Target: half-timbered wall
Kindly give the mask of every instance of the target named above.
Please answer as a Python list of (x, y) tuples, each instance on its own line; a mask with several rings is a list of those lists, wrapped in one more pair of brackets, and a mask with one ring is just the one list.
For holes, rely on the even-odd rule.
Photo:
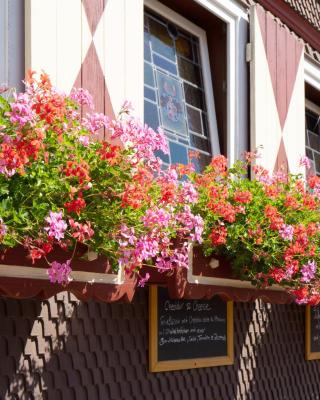
[[(260, 302), (235, 304), (235, 364), (231, 366), (151, 374), (148, 371), (148, 327), (147, 291), (140, 288), (132, 304), (107, 304), (95, 302), (81, 303), (65, 292), (45, 301), (0, 299), (0, 399), (91, 399), (179, 399), (308, 400), (319, 398), (320, 389), (319, 376), (320, 370), (319, 361), (304, 361), (304, 307), (293, 305), (271, 305)], [(83, 0), (26, 0), (26, 66), (39, 71), (43, 69), (51, 75), (56, 85), (67, 91), (74, 85), (88, 88), (96, 97), (96, 112), (116, 113), (125, 97), (132, 100), (142, 117), (143, 80), (142, 71), (142, 40), (137, 39), (138, 27), (142, 26), (142, 0), (103, 0), (99, 1)], [(304, 152), (304, 128), (299, 117), (304, 99), (302, 72), (303, 49), (298, 40), (261, 9), (253, 13), (255, 41), (252, 54), (259, 65), (255, 70), (255, 80), (251, 84), (255, 101), (253, 144), (262, 144), (267, 152), (263, 159), (266, 167), (273, 169), (283, 164), (294, 170), (298, 157)], [(18, 71), (13, 84), (23, 77), (22, 50), (15, 47)], [(12, 34), (21, 35), (23, 14), (20, 10), (13, 25), (17, 31)], [(9, 0), (10, 5), (22, 4), (22, 0)], [(135, 14), (137, 18), (126, 18)]]
[(125, 99), (130, 99), (134, 105), (138, 115), (143, 116), (143, 0), (67, 0), (26, 0), (26, 67), (38, 71), (45, 70), (50, 76), (56, 86), (69, 93), (73, 86), (87, 88), (95, 97), (96, 112), (104, 112), (109, 115), (116, 114), (120, 109), (121, 105)]

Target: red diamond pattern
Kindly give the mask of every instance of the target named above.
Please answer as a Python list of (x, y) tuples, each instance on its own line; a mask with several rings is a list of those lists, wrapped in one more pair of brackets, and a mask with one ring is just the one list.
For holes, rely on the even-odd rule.
[[(303, 50), (303, 46), (289, 30), (281, 25), (271, 14), (265, 11), (261, 6), (256, 7), (261, 33), (263, 40), (276, 104), (282, 133), (284, 128), (298, 71), (299, 64)], [(275, 171), (281, 169), (288, 172), (288, 159), (283, 139), (281, 138), (276, 161), (274, 168)]]
[[(106, 3), (106, 0), (82, 0), (83, 6), (85, 11), (92, 37), (92, 40), (82, 64), (74, 84), (75, 87), (81, 87), (88, 90), (93, 96), (95, 107), (95, 112), (104, 113), (109, 116), (114, 117), (114, 113), (112, 105), (103, 70), (100, 63), (93, 38), (104, 11)], [(81, 112), (85, 115), (88, 110), (84, 107)], [(100, 136), (102, 138), (105, 136), (103, 131)]]
[(102, 15), (106, 4), (106, 0), (82, 0), (82, 3), (84, 7), (89, 25), (91, 32), (92, 36), (93, 36), (95, 32)]

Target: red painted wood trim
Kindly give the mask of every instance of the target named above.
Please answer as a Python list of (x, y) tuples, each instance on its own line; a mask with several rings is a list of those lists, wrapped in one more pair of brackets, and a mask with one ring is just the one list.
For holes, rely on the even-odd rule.
[(106, 0), (94, 0), (96, 1), (88, 0), (82, 0), (82, 3), (84, 7), (86, 14), (90, 30), (93, 36), (95, 32), (99, 22), (103, 14), (106, 3)]
[(278, 150), (276, 162), (274, 168), (274, 173), (276, 173), (278, 171), (282, 171), (286, 173), (290, 172), (289, 171), (288, 156), (287, 158), (286, 150), (284, 144), (283, 138), (281, 138), (280, 144)]
[(66, 287), (57, 284), (53, 284), (48, 281), (33, 279), (11, 278), (0, 278), (0, 297), (2, 296), (10, 298), (20, 299), (35, 298), (47, 299), (61, 292), (66, 291), (70, 292), (76, 296), (79, 300), (86, 301), (91, 299), (109, 303), (117, 301), (131, 302), (135, 293), (136, 285), (136, 279), (129, 280), (121, 285), (109, 284), (101, 284), (97, 283), (91, 284), (84, 282), (70, 282)]
[(238, 302), (248, 302), (254, 301), (257, 299), (262, 299), (263, 301), (275, 304), (289, 304), (293, 302), (293, 297), (284, 291), (277, 291), (254, 288), (250, 289), (229, 287), (225, 287), (209, 285), (201, 285), (188, 282), (187, 275), (187, 271), (185, 268), (181, 268), (174, 271), (173, 279), (169, 280), (167, 284), (170, 298), (200, 299), (209, 299), (217, 295), (227, 300), (232, 300)]
[[(277, 65), (276, 70), (276, 89), (275, 94), (280, 124), (283, 131), (288, 110), (287, 97), (286, 99), (287, 92), (286, 59), (286, 30), (277, 23), (276, 30), (276, 35), (277, 39), (276, 48)], [(294, 66), (300, 63), (296, 62), (292, 65), (293, 69), (297, 70), (298, 69)], [(295, 78), (290, 86), (293, 88), (295, 82)]]
[(320, 32), (314, 27), (304, 18), (301, 16), (282, 0), (275, 1), (273, 0), (258, 0), (260, 4), (272, 13), (291, 29), (306, 42), (312, 46), (315, 50), (320, 51)]

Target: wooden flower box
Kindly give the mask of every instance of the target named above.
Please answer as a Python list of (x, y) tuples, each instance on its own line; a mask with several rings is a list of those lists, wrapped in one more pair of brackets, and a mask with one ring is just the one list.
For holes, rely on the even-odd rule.
[(149, 272), (150, 278), (147, 284), (154, 284), (168, 287), (168, 293), (171, 298), (185, 298), (194, 299), (209, 298), (218, 295), (228, 300), (241, 301), (251, 301), (260, 298), (267, 302), (282, 304), (292, 303), (293, 299), (281, 286), (275, 285), (270, 288), (262, 289), (255, 288), (250, 282), (241, 280), (233, 274), (231, 263), (223, 257), (205, 257), (200, 246), (194, 247), (191, 243), (189, 249), (189, 268), (178, 268), (172, 271), (165, 272), (161, 273), (152, 267), (144, 267), (141, 272), (142, 275)]
[[(26, 250), (22, 246), (11, 249), (5, 251), (0, 254), (0, 295), (8, 296), (17, 298), (38, 297), (47, 298), (61, 291), (66, 290), (70, 291), (76, 295), (79, 299), (85, 300), (90, 298), (94, 298), (98, 300), (109, 301), (121, 300), (131, 301), (136, 284), (136, 278), (133, 276), (129, 277), (125, 275), (123, 269), (119, 269), (117, 273), (112, 271), (106, 258), (99, 256), (94, 257), (85, 247), (79, 249), (72, 261), (72, 281), (66, 286), (50, 283), (47, 272), (48, 264), (44, 259), (38, 260), (33, 264)], [(57, 247), (48, 256), (48, 262), (54, 261), (63, 262), (71, 258), (71, 253), (66, 252)]]

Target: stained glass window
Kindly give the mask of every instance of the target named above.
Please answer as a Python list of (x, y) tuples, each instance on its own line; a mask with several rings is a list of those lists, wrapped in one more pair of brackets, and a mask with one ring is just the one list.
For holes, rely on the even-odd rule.
[(312, 168), (314, 172), (318, 175), (320, 175), (320, 115), (306, 108), (306, 153), (307, 157), (311, 160), (313, 168)]
[(200, 57), (199, 38), (189, 33), (173, 23), (158, 15), (152, 11), (146, 10), (144, 26), (144, 74), (145, 122), (154, 129), (160, 126), (167, 136), (170, 152), (169, 156), (158, 154), (163, 160), (165, 164), (176, 163), (187, 164), (190, 160), (189, 155), (191, 150), (199, 152), (199, 157), (196, 161), (196, 168), (201, 171), (211, 160), (211, 147), (208, 128), (208, 121)]

